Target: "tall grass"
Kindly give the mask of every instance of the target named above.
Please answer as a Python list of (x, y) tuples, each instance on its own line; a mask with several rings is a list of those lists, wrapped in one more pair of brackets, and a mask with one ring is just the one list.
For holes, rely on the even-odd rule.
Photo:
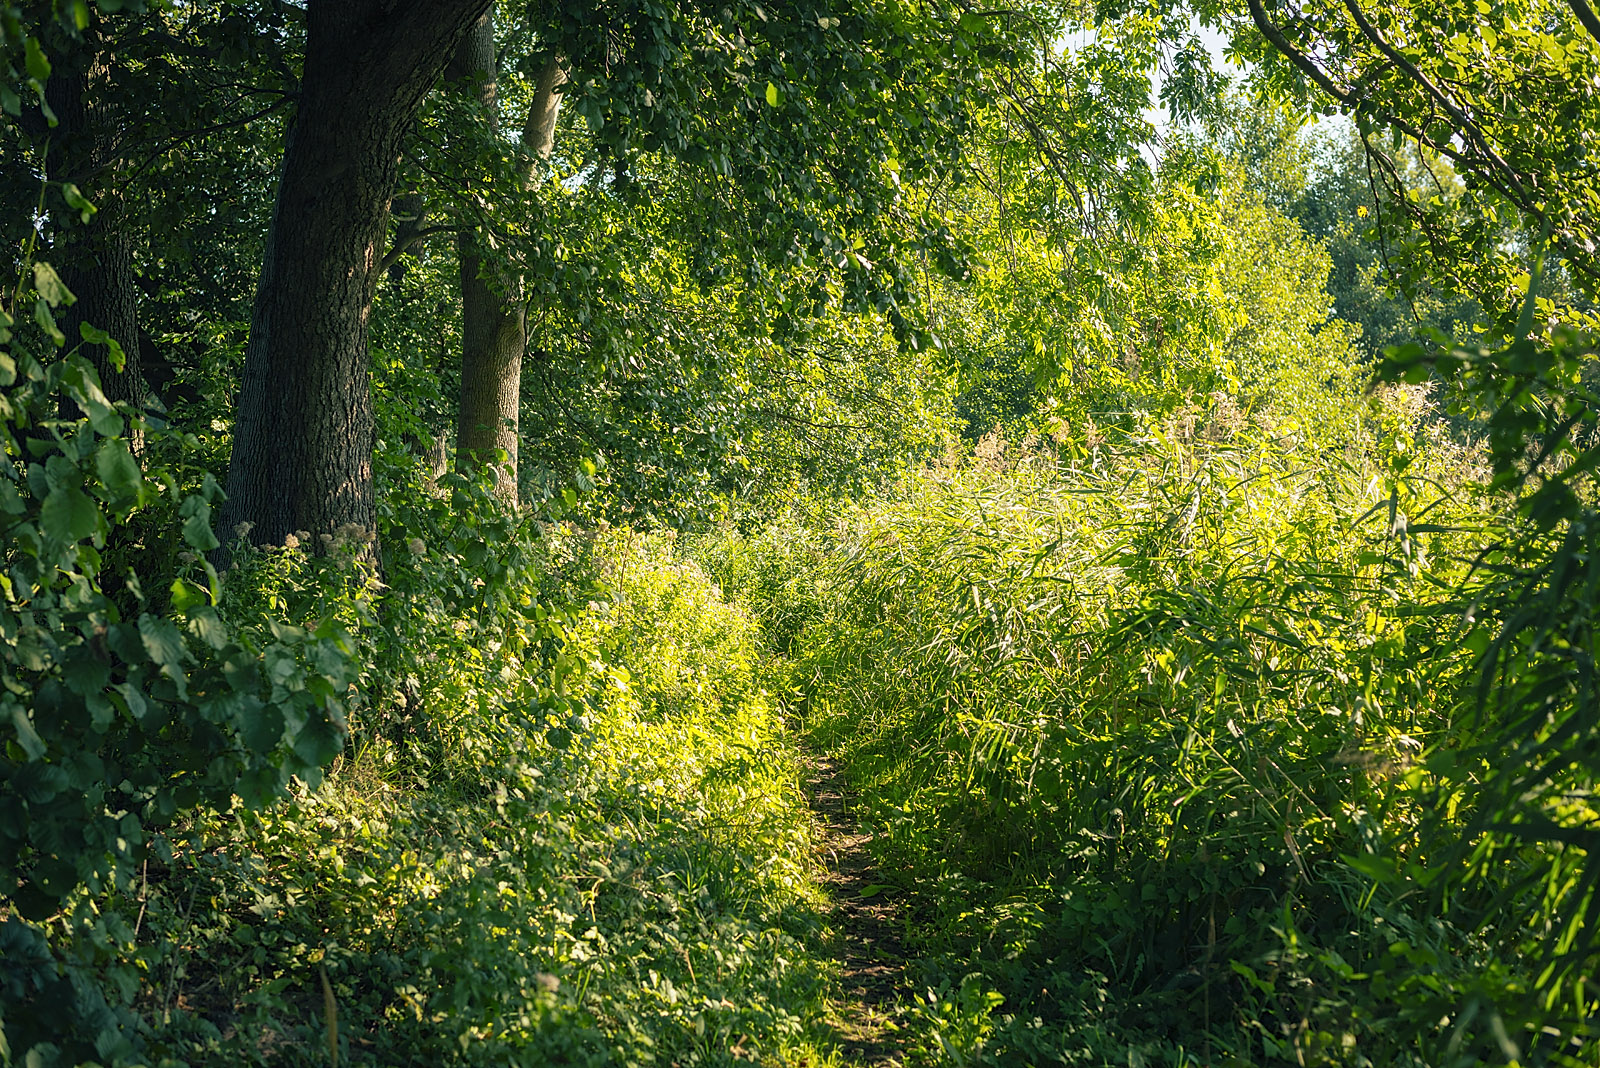
[(1528, 932), (1479, 925), (1494, 888), (1461, 885), (1444, 904), (1417, 891), (1429, 881), (1373, 881), (1397, 865), (1425, 874), (1460, 823), (1423, 824), (1435, 779), (1420, 756), (1458, 748), (1471, 730), (1473, 661), (1467, 591), (1473, 555), (1494, 517), (1476, 490), (1478, 460), (1438, 432), (1419, 390), (1376, 393), (1333, 447), (1318, 448), (1253, 421), (1224, 434), (1172, 423), (1066, 461), (1040, 454), (927, 473), (896, 496), (847, 515), (795, 572), (741, 565), (752, 543), (703, 549), (717, 577), (759, 609), (793, 608), (795, 589), (817, 589), (815, 613), (791, 644), (792, 684), (810, 737), (840, 753), (862, 796), (884, 860), (909, 890), (932, 964), (923, 1010), (929, 1059), (1151, 1059), (1149, 1063), (1475, 1064), (1541, 1045), (1494, 997), (1531, 979), (1515, 954)]

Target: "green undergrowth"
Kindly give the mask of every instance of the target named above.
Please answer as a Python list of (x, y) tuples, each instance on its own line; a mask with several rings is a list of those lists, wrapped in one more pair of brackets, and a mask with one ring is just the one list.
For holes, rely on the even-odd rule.
[(1446, 437), (1419, 391), (1394, 390), (1345, 406), (1351, 421), (1308, 461), (1305, 443), (1257, 421), (1219, 434), (1206, 427), (1153, 427), (1119, 446), (1030, 453), (932, 472), (820, 532), (719, 533), (697, 547), (713, 576), (785, 638), (793, 697), (811, 743), (837, 755), (858, 796), (882, 867), (908, 917), (916, 998), (901, 1008), (901, 1029), (917, 1064), (1356, 1065), (1595, 1064), (1585, 996), (1527, 1012), (1550, 913), (1534, 891), (1500, 893), (1554, 857), (1534, 845), (1512, 855), (1496, 877), (1435, 882), (1433, 866), (1463, 834), (1425, 759), (1458, 750), (1473, 729), (1472, 660), (1487, 638), (1462, 592), (1493, 513), (1473, 484), (1481, 460)]
[[(613, 531), (570, 545), (565, 574), (588, 604), (573, 613), (555, 658), (540, 668), (537, 643), (525, 649), (541, 715), (434, 716), (424, 734), (368, 737), (313, 790), (301, 788), (283, 805), (194, 817), (169, 832), (166, 857), (154, 856), (127, 891), (89, 909), (122, 940), (121, 982), (144, 1025), (142, 1060), (213, 1064), (487, 1065), (825, 1063), (822, 1005), (833, 976), (821, 954), (822, 900), (813, 878), (810, 824), (781, 719), (759, 683), (757, 631), (744, 613), (722, 602), (697, 566), (679, 559), (671, 539)], [(70, 941), (65, 913), (54, 933)]]

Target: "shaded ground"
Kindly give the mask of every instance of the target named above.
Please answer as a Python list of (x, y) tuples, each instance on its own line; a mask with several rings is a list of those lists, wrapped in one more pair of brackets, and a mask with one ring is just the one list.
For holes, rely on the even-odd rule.
[(836, 1021), (846, 1066), (898, 1066), (904, 1059), (893, 1015), (904, 992), (905, 958), (901, 942), (902, 925), (896, 890), (885, 886), (868, 849), (872, 836), (862, 833), (853, 810), (853, 802), (831, 759), (812, 754), (807, 769), (809, 798), (823, 833), (820, 845), (828, 873), (823, 881), (834, 902), (834, 923), (838, 936), (843, 988)]

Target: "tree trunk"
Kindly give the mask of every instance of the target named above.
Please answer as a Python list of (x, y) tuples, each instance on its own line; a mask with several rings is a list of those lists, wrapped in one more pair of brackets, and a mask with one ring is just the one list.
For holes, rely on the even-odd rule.
[(246, 352), (229, 477), (225, 526), (250, 522), (252, 541), (277, 544), (292, 531), (337, 535), (341, 528), (373, 531), (375, 520), (372, 456), (374, 429), (367, 343), (368, 322), (402, 137), (461, 37), (486, 9), (489, 0), (310, 0), (307, 10), (307, 43), (299, 106), (288, 140)]
[(560, 55), (552, 53), (546, 60), (536, 84), (535, 97), (530, 106), (529, 116), (523, 132), (523, 145), (531, 152), (529, 180), (532, 180), (535, 161), (547, 161), (553, 149), (554, 136), (562, 95), (562, 89), (569, 79), (569, 72), (566, 63)]
[(87, 223), (81, 222), (75, 209), (63, 202), (51, 204), (51, 215), (59, 215), (58, 241), (53, 264), (77, 299), (59, 318), (69, 348), (80, 344), (82, 323), (107, 332), (120, 346), (126, 358), (120, 370), (112, 363), (107, 345), (85, 344), (83, 351), (97, 369), (104, 392), (111, 400), (143, 404), (147, 392), (141, 369), (136, 286), (125, 209), (115, 184), (115, 139), (121, 124), (111, 110), (110, 71), (103, 58), (97, 55), (86, 70), (60, 70), (51, 77), (46, 94), (59, 123), (51, 133), (46, 165), (51, 183), (73, 183), (98, 209)]
[[(511, 273), (487, 271), (479, 237), (464, 229), (458, 238), (463, 314), (463, 352), (457, 438), (457, 469), (467, 474), (504, 452), (508, 460), (497, 471), (497, 485), (503, 495), (516, 500), (521, 368), (526, 345), (526, 325), (522, 278)], [(531, 185), (537, 173), (538, 162), (549, 158), (567, 72), (559, 56), (551, 54), (541, 71), (521, 143), (532, 153), (524, 180)], [(476, 89), (492, 124), (496, 122), (493, 23), (487, 15), (461, 43), (449, 76), (453, 79), (477, 78)]]
[[(468, 475), (486, 464), (494, 465), (496, 488), (501, 495), (515, 501), (518, 494), (517, 464), (521, 366), (526, 337), (521, 281), (487, 262), (479, 235), (464, 227), (457, 236), (462, 312), (462, 360), (456, 448), (457, 470)], [(491, 136), (498, 131), (495, 45), (492, 10), (478, 21), (459, 44), (446, 75), (448, 80), (467, 83), (484, 109)]]

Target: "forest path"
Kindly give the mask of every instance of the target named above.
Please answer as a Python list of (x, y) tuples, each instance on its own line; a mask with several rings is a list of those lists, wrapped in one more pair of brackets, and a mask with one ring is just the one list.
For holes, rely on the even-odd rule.
[(819, 847), (827, 870), (823, 882), (832, 899), (842, 974), (842, 998), (835, 1008), (843, 1063), (850, 1068), (899, 1066), (904, 1058), (894, 1017), (905, 992), (905, 955), (900, 938), (904, 925), (893, 887), (885, 887), (868, 848), (873, 836), (862, 833), (854, 811), (854, 801), (831, 758), (812, 752), (806, 762), (808, 796), (822, 833)]

